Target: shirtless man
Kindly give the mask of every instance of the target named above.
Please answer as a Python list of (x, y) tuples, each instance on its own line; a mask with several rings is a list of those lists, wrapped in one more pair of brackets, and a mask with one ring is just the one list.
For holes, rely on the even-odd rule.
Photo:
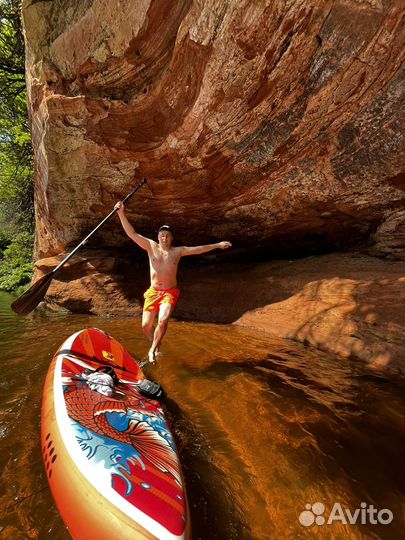
[[(127, 235), (137, 244), (148, 253), (150, 266), (150, 276), (151, 284), (149, 289), (144, 294), (144, 304), (142, 322), (142, 327), (146, 336), (152, 343), (148, 356), (149, 361), (153, 363), (167, 329), (169, 319), (180, 295), (176, 278), (178, 265), (181, 257), (191, 255), (196, 255), (208, 252), (215, 249), (225, 249), (231, 247), (231, 243), (226, 241), (213, 244), (191, 247), (182, 246), (178, 247), (172, 247), (173, 233), (168, 225), (161, 226), (158, 233), (158, 243), (137, 233), (127, 219), (123, 202), (118, 202), (115, 206), (122, 225)], [(157, 314), (158, 320), (155, 331), (153, 331), (153, 325)]]

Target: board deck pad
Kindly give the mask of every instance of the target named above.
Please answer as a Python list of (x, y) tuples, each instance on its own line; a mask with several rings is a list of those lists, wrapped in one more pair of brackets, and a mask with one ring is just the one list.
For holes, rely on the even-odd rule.
[[(145, 377), (134, 359), (120, 343), (101, 330), (95, 329), (86, 329), (73, 336), (63, 344), (56, 356), (54, 388), (56, 419), (64, 441), (75, 463), (89, 482), (94, 485), (100, 494), (147, 530), (151, 529), (150, 524), (157, 523), (176, 538), (183, 538), (186, 526), (187, 502), (177, 452), (161, 406), (156, 400), (146, 398), (137, 391), (136, 382)], [(101, 366), (112, 366), (119, 380), (113, 396), (109, 397), (90, 389), (83, 375)]]

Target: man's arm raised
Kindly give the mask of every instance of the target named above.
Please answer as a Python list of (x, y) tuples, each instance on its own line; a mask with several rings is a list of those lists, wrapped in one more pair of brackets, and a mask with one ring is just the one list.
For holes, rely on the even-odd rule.
[(213, 244), (209, 244), (200, 246), (186, 247), (185, 246), (181, 248), (181, 256), (196, 255), (202, 254), (216, 249), (226, 249), (232, 246), (231, 242), (225, 241)]
[(123, 228), (128, 236), (136, 243), (142, 248), (149, 252), (153, 241), (137, 233), (133, 227), (129, 222), (125, 214), (125, 208), (123, 203), (120, 201), (116, 203), (115, 208), (117, 208), (117, 213), (121, 222)]

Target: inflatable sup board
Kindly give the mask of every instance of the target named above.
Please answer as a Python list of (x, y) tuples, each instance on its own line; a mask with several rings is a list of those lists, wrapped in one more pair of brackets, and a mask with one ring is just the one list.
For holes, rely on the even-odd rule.
[[(115, 340), (103, 331), (96, 329), (85, 329), (68, 338), (56, 353), (51, 363), (45, 382), (42, 407), (42, 449), (48, 481), (57, 507), (73, 539), (106, 540), (139, 540), (146, 539), (181, 540), (190, 538), (190, 522), (186, 495), (177, 452), (161, 406), (156, 400), (144, 397), (136, 384), (145, 377), (133, 357)], [(112, 395), (107, 396), (92, 388), (87, 379), (89, 375), (102, 366), (110, 366), (117, 377)]]

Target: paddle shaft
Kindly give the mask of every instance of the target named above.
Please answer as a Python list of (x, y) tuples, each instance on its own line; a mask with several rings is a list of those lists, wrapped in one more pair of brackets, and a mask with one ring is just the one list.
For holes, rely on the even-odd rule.
[[(73, 257), (76, 252), (84, 245), (85, 245), (90, 238), (118, 211), (115, 207), (97, 226), (97, 227), (90, 232), (80, 243), (79, 245), (75, 247), (73, 251), (64, 258), (58, 266), (51, 271), (51, 274), (56, 274), (64, 265), (69, 259)], [(144, 186), (148, 182), (145, 177), (142, 182), (135, 188), (123, 199), (123, 203), (127, 202), (140, 188)]]
[[(25, 292), (11, 304), (11, 308), (19, 315), (26, 315), (35, 309), (37, 306), (43, 299), (55, 275), (64, 265), (90, 238), (96, 232), (113, 216), (118, 209), (114, 208), (106, 218), (104, 218), (100, 224), (86, 236), (74, 250), (55, 268), (47, 274), (43, 276), (38, 280)], [(146, 184), (147, 180), (144, 178), (142, 182), (128, 194), (122, 202), (124, 203), (130, 199), (142, 186)]]

